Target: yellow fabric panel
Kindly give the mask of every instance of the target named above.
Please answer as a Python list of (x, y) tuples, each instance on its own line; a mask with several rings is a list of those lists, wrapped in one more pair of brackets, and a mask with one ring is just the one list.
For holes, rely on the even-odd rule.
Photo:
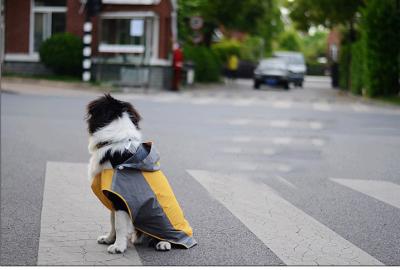
[(192, 229), (187, 221), (184, 216), (183, 212), (180, 207), (170, 186), (164, 174), (160, 171), (153, 172), (142, 172), (142, 174), (156, 196), (159, 203), (170, 222), (175, 229), (185, 232), (189, 236), (193, 235)]
[(114, 212), (114, 208), (112, 202), (104, 195), (104, 191), (112, 193), (119, 197), (125, 204), (128, 210), (128, 213), (132, 221), (132, 214), (128, 204), (124, 198), (119, 194), (113, 191), (111, 187), (112, 187), (112, 182), (114, 173), (114, 169), (105, 169), (94, 178), (92, 184), (92, 189), (95, 194), (103, 204), (105, 207)]
[(114, 173), (112, 169), (108, 169), (104, 170), (95, 176), (92, 182), (91, 189), (103, 204), (106, 207), (111, 210), (113, 210), (113, 206), (111, 201), (104, 195), (103, 191), (106, 190), (111, 190), (111, 186), (112, 182), (113, 174)]

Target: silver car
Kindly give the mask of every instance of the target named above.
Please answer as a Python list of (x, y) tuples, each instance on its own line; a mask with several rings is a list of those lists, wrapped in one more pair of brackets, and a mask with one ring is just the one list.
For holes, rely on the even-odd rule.
[(280, 52), (276, 52), (275, 51), (274, 56), (286, 60), (287, 64), (288, 64), (289, 76), (289, 81), (292, 82), (295, 86), (299, 86), (302, 87), (303, 85), (304, 79), (306, 72), (307, 71), (303, 54), (298, 52), (282, 51)]
[(289, 73), (288, 66), (287, 62), (283, 59), (279, 58), (268, 58), (260, 61), (259, 65), (257, 67), (254, 72), (254, 88), (259, 89), (262, 84), (273, 86), (278, 85), (282, 85), (285, 89), (289, 89)]

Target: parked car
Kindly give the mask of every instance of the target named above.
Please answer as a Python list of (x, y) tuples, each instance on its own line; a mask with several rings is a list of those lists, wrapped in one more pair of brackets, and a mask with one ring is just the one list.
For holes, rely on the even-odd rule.
[(303, 86), (304, 78), (305, 75), (307, 70), (303, 54), (299, 52), (291, 52), (287, 51), (287, 52), (282, 51), (280, 52), (276, 52), (275, 51), (274, 56), (280, 58), (285, 59), (288, 65), (289, 75), (289, 81), (295, 85), (295, 86), (299, 86), (301, 87)]
[(254, 72), (254, 88), (259, 89), (262, 84), (271, 85), (269, 86), (282, 85), (285, 89), (289, 89), (289, 74), (287, 62), (283, 59), (279, 58), (268, 58), (260, 61), (259, 65), (257, 67)]

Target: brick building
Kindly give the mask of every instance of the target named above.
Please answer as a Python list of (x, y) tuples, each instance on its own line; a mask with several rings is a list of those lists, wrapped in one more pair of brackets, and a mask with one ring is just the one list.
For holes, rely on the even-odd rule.
[[(138, 66), (142, 66), (141, 73), (136, 77), (141, 78), (147, 74), (151, 85), (165, 87), (170, 73), (172, 44), (176, 37), (176, 0), (102, 0), (103, 6), (100, 14), (92, 18), (93, 27), (92, 36), (92, 57), (93, 61), (92, 76), (97, 79), (136, 84), (132, 79), (133, 75), (138, 75)], [(50, 72), (40, 63), (38, 50), (42, 42), (53, 34), (66, 31), (81, 37), (83, 36), (83, 27), (85, 16), (82, 5), (82, 0), (5, 0), (4, 6), (5, 14), (5, 64), (4, 68), (6, 72), (37, 74)], [(146, 72), (142, 67), (147, 67)]]

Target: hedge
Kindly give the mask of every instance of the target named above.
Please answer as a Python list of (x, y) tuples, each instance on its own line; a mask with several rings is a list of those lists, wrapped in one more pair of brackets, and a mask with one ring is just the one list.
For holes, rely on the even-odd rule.
[(339, 87), (343, 90), (348, 90), (349, 88), (350, 71), (351, 55), (351, 45), (342, 42), (341, 47), (339, 54)]
[(351, 81), (350, 89), (353, 94), (360, 95), (362, 94), (362, 91), (365, 86), (364, 82), (365, 70), (364, 65), (365, 59), (364, 46), (364, 42), (363, 38), (352, 45), (351, 50), (352, 55), (352, 59), (350, 67)]
[(219, 61), (217, 56), (211, 49), (204, 46), (188, 46), (188, 45), (184, 47), (184, 53), (185, 61), (192, 61), (195, 65), (195, 80), (199, 82), (215, 82), (219, 81), (221, 70), (221, 65)]
[(363, 11), (362, 27), (365, 40), (366, 92), (367, 96), (387, 96), (399, 94), (399, 65), (400, 43), (400, 12), (398, 7), (396, 7), (396, 0), (370, 0)]
[(40, 58), (44, 65), (53, 70), (56, 74), (63, 75), (72, 75), (78, 76), (81, 74), (82, 66), (82, 52), (83, 46), (82, 41), (80, 38), (69, 33), (60, 33), (52, 36), (48, 39), (43, 42), (39, 49)]

